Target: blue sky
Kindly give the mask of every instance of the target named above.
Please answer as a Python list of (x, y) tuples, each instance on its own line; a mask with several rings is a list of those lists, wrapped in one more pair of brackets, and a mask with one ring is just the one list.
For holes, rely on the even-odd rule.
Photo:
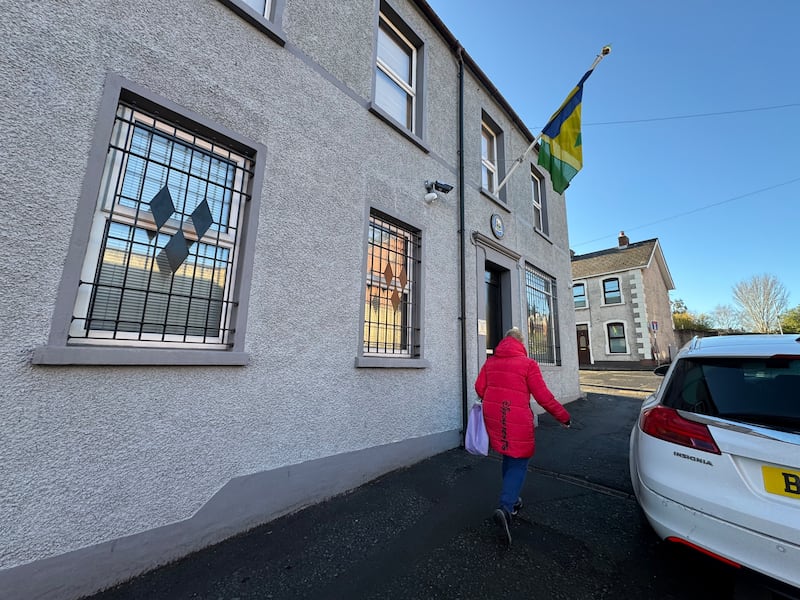
[[(620, 0), (544, 3), (527, 0), (428, 0), (430, 4), (535, 135), (539, 132), (606, 43), (612, 45), (612, 53), (602, 61), (584, 87), (582, 132), (584, 165), (566, 192), (570, 246), (578, 255), (616, 246), (618, 233), (623, 229), (632, 242), (658, 237), (676, 287), (670, 297), (683, 299), (689, 311), (710, 313), (719, 304), (733, 304), (732, 286), (762, 273), (775, 275), (789, 291), (789, 307), (800, 305), (800, 152), (795, 144), (800, 137), (800, 3), (796, 0), (766, 0), (756, 3), (733, 0), (674, 0), (667, 2)], [(685, 118), (672, 117), (729, 113)]]

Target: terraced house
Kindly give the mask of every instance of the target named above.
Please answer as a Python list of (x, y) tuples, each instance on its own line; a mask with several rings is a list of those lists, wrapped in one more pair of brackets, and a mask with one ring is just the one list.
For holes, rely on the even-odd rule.
[[(3, 486), (0, 507), (0, 598), (70, 599), (99, 590), (205, 546), (461, 444), (474, 378), (506, 328), (519, 325), (558, 400), (569, 402), (580, 394), (565, 203), (531, 154), (498, 193), (507, 165), (535, 139), (519, 116), (424, 0), (231, 0), (21, 3), (3, 0), (0, 129), (6, 150), (0, 165), (2, 271), (7, 338), (0, 363)], [(526, 61), (519, 74), (530, 77), (533, 64)]]
[(657, 238), (632, 243), (624, 233), (620, 231), (617, 247), (580, 255), (572, 255), (573, 299), (576, 322), (576, 336), (580, 368), (617, 369), (648, 369), (668, 361), (677, 350), (669, 293), (675, 287), (659, 242)]

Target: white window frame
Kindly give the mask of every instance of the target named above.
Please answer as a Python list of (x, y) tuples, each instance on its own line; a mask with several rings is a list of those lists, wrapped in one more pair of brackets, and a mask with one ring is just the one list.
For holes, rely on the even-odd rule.
[[(492, 127), (484, 121), (481, 122), (481, 162), (482, 166), (481, 177), (481, 187), (491, 194), (495, 196), (498, 183), (497, 148), (497, 135)], [(483, 184), (487, 181), (488, 185)]]
[(242, 0), (243, 3), (247, 5), (252, 9), (258, 14), (268, 20), (272, 20), (272, 0), (263, 0), (264, 4), (264, 8), (260, 9), (255, 6), (256, 3), (261, 4), (256, 0)]
[[(115, 74), (107, 77), (97, 119), (97, 126), (55, 308), (47, 345), (34, 349), (33, 364), (172, 365), (243, 365), (250, 361), (244, 349), (248, 305), (266, 153), (265, 146), (247, 139)], [(165, 334), (171, 323), (165, 316), (163, 334), (125, 332), (116, 325), (117, 337), (101, 330), (88, 332), (79, 320), (89, 318), (88, 303), (91, 293), (82, 288), (96, 286), (95, 276), (103, 247), (105, 225), (109, 221), (140, 230), (156, 230), (156, 236), (173, 236), (179, 229), (194, 248), (184, 262), (173, 267), (173, 273), (185, 267), (192, 270), (191, 280), (197, 277), (196, 268), (205, 269), (199, 259), (204, 255), (199, 246), (235, 248), (235, 254), (217, 274), (224, 273), (222, 300), (224, 304), (219, 326), (227, 331), (225, 339), (205, 337)], [(239, 179), (231, 187), (236, 199), (219, 201), (230, 211), (224, 221), (212, 214), (213, 221), (201, 239), (196, 239), (194, 218), (186, 215), (190, 205), (179, 206), (183, 199), (173, 197), (173, 205), (183, 216), (175, 212), (158, 226), (149, 205), (151, 198), (132, 197), (133, 208), (114, 201), (122, 182), (120, 175), (131, 158), (129, 143), (116, 136), (118, 117), (127, 110), (149, 116), (154, 134), (168, 133), (183, 149), (188, 141), (206, 156), (215, 156), (224, 150), (224, 161), (240, 159), (239, 166), (247, 162), (247, 168), (236, 175)], [(224, 224), (232, 226), (235, 218), (238, 229), (235, 238), (224, 230)], [(128, 257), (147, 256), (132, 252), (119, 237)], [(212, 203), (207, 186), (201, 193), (206, 202)], [(144, 165), (156, 160), (147, 151)], [(198, 189), (214, 183), (210, 175)], [(185, 335), (197, 327), (188, 323)], [(173, 169), (170, 163), (164, 162), (165, 169)]]
[[(154, 217), (145, 207), (149, 199), (144, 197), (137, 198), (138, 208), (123, 205), (115, 200), (127, 171), (133, 138), (130, 133), (136, 126), (153, 130), (151, 136), (161, 134), (181, 140), (188, 147), (202, 151), (220, 160), (234, 163), (236, 167), (232, 189), (239, 190), (245, 189), (244, 173), (250, 169), (245, 158), (228, 152), (223, 153), (213, 144), (197, 138), (185, 130), (121, 103), (116, 113), (125, 126), (114, 128), (102, 183), (81, 276), (81, 281), (94, 282), (103, 251), (104, 232), (107, 223), (119, 224), (158, 235)], [(79, 286), (74, 315), (86, 315), (85, 319), (72, 320), (69, 334), (74, 343), (102, 345), (124, 345), (138, 347), (152, 346), (162, 348), (192, 348), (199, 344), (212, 349), (225, 349), (227, 342), (222, 334), (216, 337), (136, 332), (117, 330), (91, 329), (86, 333), (85, 325), (89, 319), (89, 310), (93, 286)], [(239, 229), (241, 193), (234, 193), (236, 198), (229, 203), (224, 232), (217, 231), (198, 240), (191, 227), (182, 227), (181, 223), (171, 218), (158, 232), (170, 236), (180, 232), (186, 236), (188, 241), (223, 249), (236, 258), (227, 270), (222, 297), (229, 298), (237, 269), (237, 242), (230, 231)], [(220, 333), (230, 328), (230, 314), (224, 311), (220, 325)], [(148, 164), (151, 160), (149, 156), (145, 159)]]
[[(375, 104), (409, 131), (416, 134), (417, 108), (417, 48), (398, 28), (386, 14), (380, 11), (379, 16), (378, 36), (380, 36), (382, 28), (388, 29), (400, 39), (410, 53), (410, 69), (409, 76), (412, 81), (407, 81), (399, 74), (394, 71), (391, 67), (380, 55), (380, 44), (378, 44), (376, 63), (376, 69), (384, 74), (399, 88), (407, 95), (407, 102), (410, 98), (411, 110), (406, 116), (403, 122), (399, 120), (387, 110), (386, 104), (381, 102), (378, 96), (378, 87), (376, 81), (376, 91)], [(391, 36), (389, 36), (390, 40), (395, 41)], [(384, 35), (388, 34), (384, 30)]]
[(263, 9), (255, 7), (250, 0), (219, 0), (219, 2), (231, 9), (234, 12), (282, 46), (286, 44), (286, 36), (282, 29), (282, 16), (286, 0), (265, 0), (265, 5)]
[(545, 217), (543, 204), (544, 198), (544, 179), (531, 167), (531, 194), (533, 210), (534, 229), (547, 234), (547, 229), (545, 226)]

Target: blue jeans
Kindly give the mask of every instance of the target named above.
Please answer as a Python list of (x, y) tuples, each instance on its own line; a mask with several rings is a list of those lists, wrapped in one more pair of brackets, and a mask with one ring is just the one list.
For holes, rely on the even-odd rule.
[(500, 498), (500, 507), (510, 513), (514, 505), (520, 496), (521, 489), (524, 483), (530, 458), (515, 458), (504, 455), (502, 461), (502, 476), (503, 480)]

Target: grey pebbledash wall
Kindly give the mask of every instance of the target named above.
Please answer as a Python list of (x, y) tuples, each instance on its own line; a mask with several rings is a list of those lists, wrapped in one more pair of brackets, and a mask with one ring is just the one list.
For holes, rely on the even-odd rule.
[[(430, 205), (423, 201), (425, 179), (458, 182), (458, 66), (450, 36), (428, 19), (424, 2), (393, 0), (387, 4), (425, 42), (419, 139), (410, 139), (372, 111), (376, 20), (381, 3), (373, 0), (338, 2), (278, 0), (278, 21), (265, 28), (236, 8), (245, 3), (218, 0), (24, 3), (0, 0), (2, 45), (0, 52), (0, 133), (4, 148), (0, 169), (0, 275), (6, 295), (2, 310), (7, 342), (0, 349), (0, 464), (3, 474), (0, 503), (0, 597), (71, 599), (100, 589), (226, 537), (331, 496), (461, 443), (462, 385), (473, 400), (472, 383), (486, 354), (478, 330), (482, 252), (469, 233), (490, 237), (489, 216), (500, 211), (507, 224), (506, 244), (518, 258), (514, 322), (524, 323), (524, 267), (530, 263), (557, 279), (562, 364), (542, 366), (545, 377), (560, 401), (579, 397), (565, 199), (549, 198), (549, 235), (533, 233), (529, 211), (529, 177), (522, 168), (509, 182), (506, 205), (480, 193), (480, 118), (487, 110), (504, 130), (507, 156), (518, 156), (530, 141), (481, 74), (466, 68), (465, 133), (466, 373), (461, 371), (458, 189)], [(62, 281), (83, 231), (78, 207), (93, 165), (90, 159), (104, 117), (100, 108), (111, 81), (122, 82), (253, 143), (263, 158), (243, 353), (247, 359), (239, 366), (196, 364), (34, 364), (34, 357), (47, 354)], [(421, 230), (422, 368), (356, 368), (363, 329), (366, 230), (371, 207)]]

